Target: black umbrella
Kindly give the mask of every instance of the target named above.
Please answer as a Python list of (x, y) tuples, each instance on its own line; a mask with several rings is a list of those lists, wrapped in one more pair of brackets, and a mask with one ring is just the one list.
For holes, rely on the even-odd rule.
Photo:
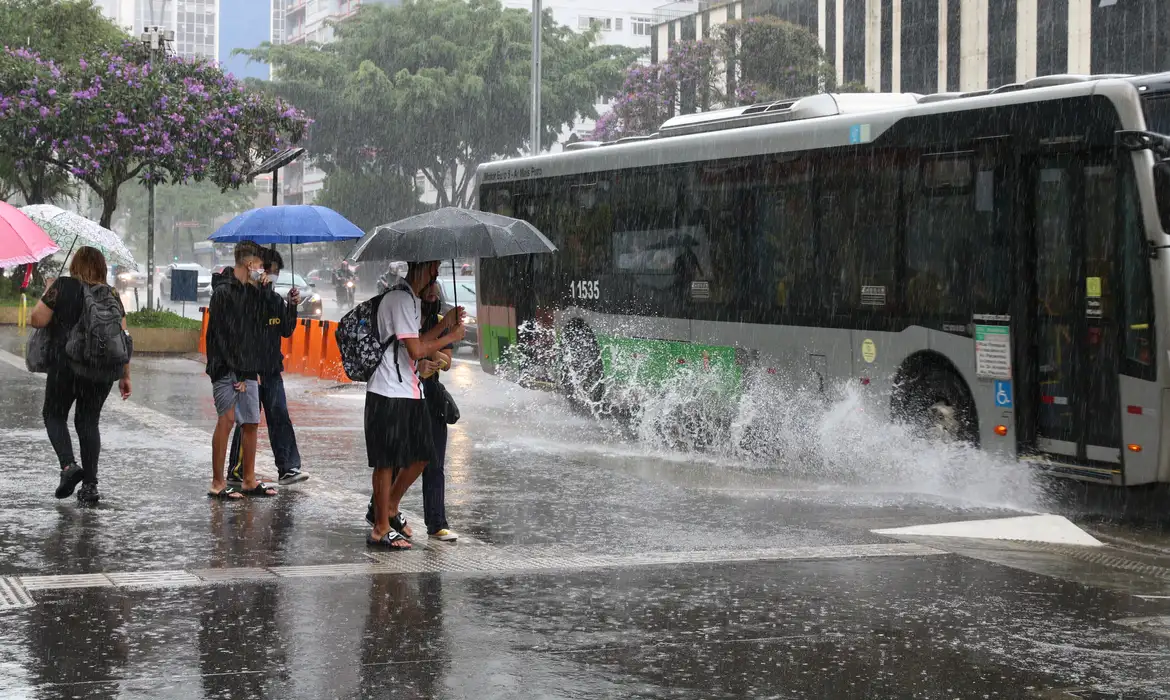
[(410, 262), (421, 262), (462, 258), (490, 258), (556, 252), (556, 247), (530, 223), (522, 220), (480, 211), (446, 207), (378, 227), (360, 240), (350, 256), (352, 260), (360, 262), (374, 260), (400, 260)]

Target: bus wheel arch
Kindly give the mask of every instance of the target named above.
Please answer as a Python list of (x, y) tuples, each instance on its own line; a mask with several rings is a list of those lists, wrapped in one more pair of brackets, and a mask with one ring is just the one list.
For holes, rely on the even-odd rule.
[(894, 419), (911, 425), (928, 436), (978, 446), (980, 441), (978, 426), (978, 413), (970, 387), (952, 362), (941, 354), (930, 351), (921, 351), (910, 356), (904, 361), (895, 375), (891, 400), (891, 411)]

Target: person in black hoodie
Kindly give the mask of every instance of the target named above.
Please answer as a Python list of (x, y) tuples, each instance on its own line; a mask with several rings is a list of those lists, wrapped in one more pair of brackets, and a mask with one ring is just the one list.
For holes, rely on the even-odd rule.
[[(300, 299), (299, 289), (293, 284), (287, 300), (279, 296), (272, 287), (283, 268), (283, 258), (275, 248), (265, 249), (264, 268), (270, 284), (265, 286), (269, 293), (271, 308), (267, 328), (268, 369), (260, 376), (259, 389), (261, 408), (266, 417), (269, 439), (274, 456), (280, 485), (294, 484), (308, 479), (309, 475), (301, 471), (301, 459), (292, 422), (289, 416), (287, 400), (282, 377), (283, 367), (282, 338), (290, 337), (295, 330), (297, 321), (297, 309)], [(235, 486), (242, 482), (242, 452), (241, 429), (238, 425), (234, 431), (229, 456), (228, 483)]]
[[(264, 497), (276, 495), (276, 489), (255, 479), (255, 454), (260, 411), (258, 377), (270, 369), (270, 352), (266, 341), (272, 308), (270, 290), (264, 289), (263, 249), (252, 241), (243, 241), (235, 247), (235, 265), (230, 276), (220, 275), (213, 277), (213, 293), (210, 305), (207, 338), (207, 373), (212, 381), (213, 395), (218, 418), (212, 441), (212, 483), (208, 495), (213, 498), (236, 499), (244, 496)], [(224, 466), (230, 433), (236, 424), (242, 426), (243, 468), (240, 488), (226, 484)]]

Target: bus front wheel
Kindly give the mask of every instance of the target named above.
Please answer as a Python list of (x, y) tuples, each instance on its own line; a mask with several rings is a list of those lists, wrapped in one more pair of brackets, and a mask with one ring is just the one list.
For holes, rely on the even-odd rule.
[(975, 405), (967, 386), (956, 373), (948, 369), (937, 367), (926, 367), (903, 378), (895, 395), (895, 417), (906, 423), (920, 436), (950, 442), (977, 445), (979, 441)]
[(600, 345), (591, 329), (581, 321), (569, 323), (565, 329), (561, 342), (562, 380), (563, 389), (574, 407), (594, 409), (599, 405), (604, 394), (603, 374)]

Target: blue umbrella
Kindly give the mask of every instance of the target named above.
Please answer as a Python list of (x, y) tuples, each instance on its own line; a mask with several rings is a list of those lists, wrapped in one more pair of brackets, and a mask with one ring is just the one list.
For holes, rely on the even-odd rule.
[[(215, 242), (237, 242), (248, 240), (261, 244), (285, 243), (290, 244), (336, 241), (358, 239), (364, 235), (363, 231), (340, 214), (326, 207), (311, 205), (280, 205), (253, 209), (236, 216), (208, 238)], [(290, 260), (290, 271), (295, 269), (295, 262)]]

